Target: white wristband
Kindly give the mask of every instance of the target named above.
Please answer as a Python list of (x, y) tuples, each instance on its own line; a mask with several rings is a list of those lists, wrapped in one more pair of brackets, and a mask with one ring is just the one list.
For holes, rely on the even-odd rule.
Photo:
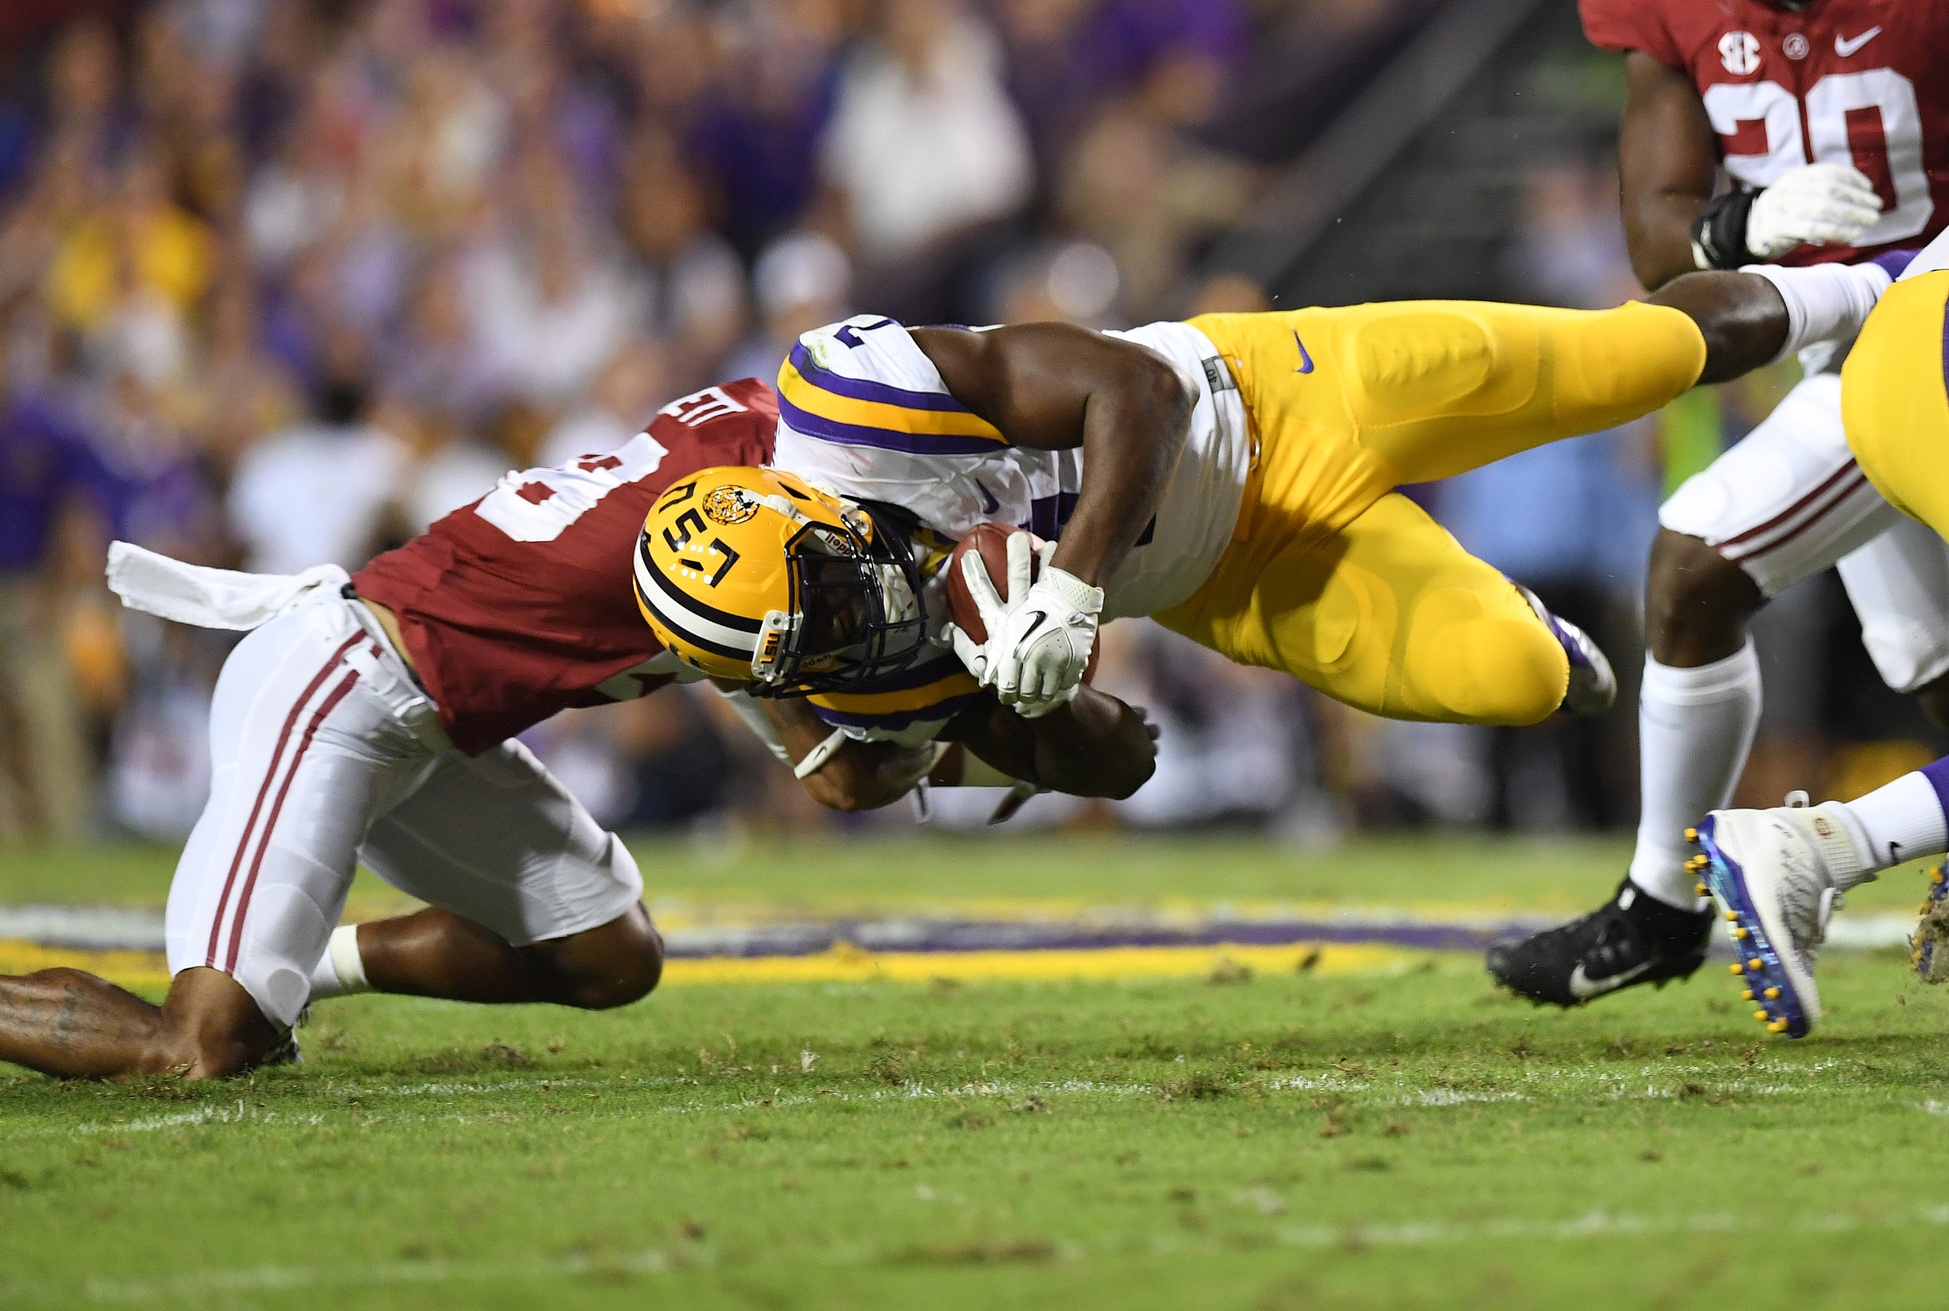
[(365, 973), (357, 938), (357, 925), (343, 925), (333, 931), (328, 942), (328, 954), (341, 986), (342, 991), (347, 994), (374, 991)]
[(1043, 571), (1038, 581), (1045, 582), (1063, 599), (1080, 612), (1091, 615), (1099, 615), (1103, 608), (1105, 598), (1103, 589), (1086, 583), (1076, 576), (1064, 570), (1050, 566)]

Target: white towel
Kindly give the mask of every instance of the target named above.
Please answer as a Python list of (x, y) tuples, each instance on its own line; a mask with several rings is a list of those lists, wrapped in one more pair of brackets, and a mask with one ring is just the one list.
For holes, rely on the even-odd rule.
[(304, 602), (339, 593), (350, 576), (338, 565), (319, 565), (295, 575), (263, 575), (191, 565), (123, 541), (114, 541), (109, 548), (106, 574), (109, 587), (131, 608), (197, 627), (251, 630)]

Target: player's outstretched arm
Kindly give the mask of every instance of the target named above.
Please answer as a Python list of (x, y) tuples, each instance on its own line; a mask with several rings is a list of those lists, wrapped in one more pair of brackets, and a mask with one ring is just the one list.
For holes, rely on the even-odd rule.
[[(947, 724), (940, 740), (957, 743), (1001, 774), (1050, 790), (1119, 800), (1134, 793), (1155, 771), (1155, 743), (1142, 713), (1119, 700), (1085, 687), (1070, 703), (1038, 719), (1028, 721), (988, 695)], [(799, 777), (811, 796), (825, 807), (846, 811), (877, 809), (897, 801), (930, 775), (940, 756), (934, 744), (905, 748), (892, 743), (846, 740)], [(759, 703), (794, 765), (803, 767), (832, 738), (833, 730), (800, 699), (767, 699)]]
[(927, 775), (939, 755), (932, 744), (906, 748), (893, 743), (838, 739), (832, 726), (820, 718), (802, 698), (764, 698), (751, 702), (770, 724), (770, 734), (783, 747), (810, 796), (826, 808), (852, 812), (882, 808), (905, 796)]

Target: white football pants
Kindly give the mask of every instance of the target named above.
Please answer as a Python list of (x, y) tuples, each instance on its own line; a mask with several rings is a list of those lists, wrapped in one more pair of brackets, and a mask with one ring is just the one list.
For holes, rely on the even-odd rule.
[(478, 922), (517, 946), (567, 936), (611, 922), (641, 898), (642, 880), (632, 856), (519, 743), (511, 740), (475, 758), (462, 755), (446, 741), (435, 711), (364, 606), (329, 592), (252, 630), (234, 650), (218, 678), (210, 725), (213, 772), (212, 794), (180, 858), (166, 908), (170, 974), (198, 965), (222, 970), (242, 984), (276, 1025), (290, 1027), (307, 1001), (310, 975), (339, 919), (358, 862), (404, 892)]
[(1702, 472), (1685, 481), (1660, 508), (1662, 527), (1702, 539), (1744, 570), (1768, 597), (1830, 566), (1837, 567), (1862, 626), (1864, 643), (1885, 682), (1897, 691), (1912, 692), (1949, 671), (1949, 546), (1929, 528), (1900, 514), (1875, 491), (1855, 463), (1847, 445), (1840, 411), (1841, 379), (1836, 373), (1818, 373), (1801, 381), (1759, 426)]

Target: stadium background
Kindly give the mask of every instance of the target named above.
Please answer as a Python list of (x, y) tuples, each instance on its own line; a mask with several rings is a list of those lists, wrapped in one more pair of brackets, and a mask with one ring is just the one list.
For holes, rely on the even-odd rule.
[[(197, 562), (283, 573), (328, 559), (350, 568), (485, 490), (500, 472), (623, 441), (664, 401), (725, 377), (771, 374), (797, 332), (866, 308), (921, 323), (1066, 318), (1107, 328), (1214, 309), (1450, 294), (1596, 307), (1638, 293), (1624, 257), (1610, 151), (1622, 89), (1618, 63), (1584, 45), (1570, 0), (195, 0), (110, 4), (12, 0), (0, 15), (0, 836), (179, 838), (206, 789), (206, 702), (229, 639), (123, 613), (99, 583), (105, 541), (119, 535)], [(1635, 819), (1634, 699), (1641, 572), (1662, 492), (1752, 425), (1791, 379), (1778, 374), (1695, 395), (1655, 420), (1529, 454), (1417, 494), (1470, 547), (1600, 634), (1628, 684), (1618, 710), (1598, 721), (1513, 731), (1379, 723), (1325, 702), (1281, 676), (1237, 669), (1142, 622), (1108, 631), (1104, 679), (1166, 724), (1158, 778), (1115, 808), (1039, 799), (1016, 824), (1252, 827), (1298, 843), (1331, 843), (1353, 829), (1441, 823), (1538, 831), (1628, 827)], [(828, 817), (704, 694), (671, 693), (542, 725), (530, 742), (606, 823), (622, 827), (902, 828), (913, 813)], [(1846, 797), (1939, 753), (1914, 709), (1879, 686), (1831, 577), (1782, 597), (1760, 623), (1768, 709), (1745, 794), (1764, 803), (1813, 780)], [(986, 800), (936, 796), (938, 824), (979, 824)], [(59, 459), (27, 462), (28, 437), (52, 432)]]

